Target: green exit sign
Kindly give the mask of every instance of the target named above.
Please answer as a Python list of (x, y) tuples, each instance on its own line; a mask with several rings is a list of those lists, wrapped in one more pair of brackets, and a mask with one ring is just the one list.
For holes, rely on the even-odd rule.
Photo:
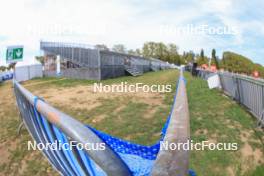
[(24, 60), (23, 59), (23, 46), (9, 46), (8, 48), (7, 46), (6, 58), (6, 62), (9, 63), (14, 63), (20, 61)]

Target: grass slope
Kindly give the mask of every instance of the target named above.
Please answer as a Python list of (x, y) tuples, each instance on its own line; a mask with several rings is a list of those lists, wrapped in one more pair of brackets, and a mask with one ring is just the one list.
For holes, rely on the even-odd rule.
[(263, 162), (263, 152), (264, 154), (263, 138), (264, 132), (255, 128), (256, 123), (253, 117), (244, 109), (239, 105), (225, 96), (219, 90), (209, 90), (205, 81), (198, 78), (194, 78), (187, 72), (185, 76), (187, 80), (187, 91), (189, 103), (191, 126), (191, 137), (196, 142), (208, 141), (213, 142), (238, 143), (238, 151), (191, 151), (191, 167), (196, 171), (198, 175), (210, 176), (215, 175), (215, 176), (246, 175), (255, 175), (262, 176), (264, 167)]

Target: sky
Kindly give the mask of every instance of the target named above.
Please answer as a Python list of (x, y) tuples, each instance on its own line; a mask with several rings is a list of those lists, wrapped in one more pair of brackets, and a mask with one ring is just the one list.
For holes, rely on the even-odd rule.
[(210, 56), (212, 48), (215, 48), (218, 55), (221, 59), (223, 51), (232, 51), (243, 55), (250, 58), (255, 62), (264, 65), (264, 1), (253, 0), (249, 1), (243, 0), (188, 0), (130, 0), (125, 1), (119, 0), (22, 0), (0, 0), (0, 20), (2, 24), (0, 28), (0, 66), (5, 64), (6, 47), (14, 45), (24, 45), (24, 64), (34, 63), (34, 56), (44, 54), (39, 48), (40, 40), (47, 41), (84, 43), (91, 45), (100, 44), (106, 44), (109, 48), (116, 44), (124, 44), (127, 49), (132, 49), (141, 48), (144, 42), (151, 41), (169, 43), (175, 43), (179, 48), (180, 53), (191, 50), (198, 53), (203, 48), (206, 55)]

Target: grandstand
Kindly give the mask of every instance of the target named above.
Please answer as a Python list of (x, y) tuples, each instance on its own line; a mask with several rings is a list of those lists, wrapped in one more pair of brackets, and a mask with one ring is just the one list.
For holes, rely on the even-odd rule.
[(99, 80), (118, 77), (128, 74), (133, 76), (137, 76), (141, 75), (146, 72), (167, 69), (172, 67), (169, 63), (156, 59), (151, 58), (149, 59), (137, 56), (109, 51), (104, 50), (100, 50), (94, 47), (89, 45), (68, 43), (54, 42), (46, 42), (40, 41), (40, 47), (44, 52), (45, 57), (44, 62), (44, 76), (56, 76), (56, 58), (59, 54), (60, 58), (60, 64), (61, 76), (80, 79)]

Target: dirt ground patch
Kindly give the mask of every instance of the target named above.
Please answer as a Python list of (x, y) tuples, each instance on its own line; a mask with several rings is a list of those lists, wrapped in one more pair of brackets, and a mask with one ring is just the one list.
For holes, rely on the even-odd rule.
[[(19, 117), (18, 110), (16, 106), (15, 98), (13, 92), (12, 81), (8, 81), (0, 85), (0, 145), (0, 176), (13, 175), (31, 175), (25, 173), (30, 173), (31, 165), (27, 162), (34, 160), (34, 164), (41, 164), (45, 168), (49, 167), (56, 176), (56, 174), (50, 166), (48, 162), (44, 158), (41, 153), (37, 152), (38, 151), (30, 152), (25, 150), (25, 145), (27, 141), (31, 139), (28, 132), (23, 127), (22, 135), (18, 135), (17, 130), (20, 123)], [(32, 153), (38, 153), (40, 156), (38, 160), (35, 160), (35, 156), (32, 155)]]
[[(252, 138), (254, 131), (252, 130), (248, 131), (245, 131), (241, 132), (240, 137), (242, 142), (244, 142), (244, 144), (241, 148), (240, 150), (241, 154), (241, 158), (243, 166), (242, 168), (243, 168), (242, 172), (243, 172), (251, 167), (255, 167), (259, 165), (264, 164), (264, 157), (263, 152), (262, 150), (258, 148), (254, 149), (250, 144), (250, 140), (251, 141), (260, 145), (261, 145), (261, 142), (259, 140), (253, 139)], [(252, 166), (248, 165), (248, 160), (254, 161)]]
[(230, 176), (235, 176), (234, 169), (231, 167), (227, 167), (227, 171), (229, 175)]
[(207, 135), (208, 134), (208, 130), (206, 129), (200, 129), (196, 131), (195, 130), (195, 135), (201, 135), (199, 134)]
[[(162, 101), (164, 97), (162, 94), (158, 93), (143, 92), (131, 93), (116, 93), (98, 92), (94, 92), (93, 88), (94, 87), (90, 85), (88, 86), (84, 86), (68, 87), (63, 89), (51, 88), (43, 90), (37, 90), (33, 91), (34, 94), (39, 96), (43, 98), (48, 102), (52, 104), (56, 104), (62, 106), (67, 106), (76, 109), (83, 109), (90, 110), (100, 105), (100, 100), (103, 99), (111, 99), (115, 98), (124, 99), (132, 101), (139, 103), (144, 103), (148, 104), (152, 106), (157, 106), (162, 104)], [(122, 107), (118, 107), (120, 108), (115, 110), (117, 111), (121, 109), (122, 109)]]
[(9, 161), (9, 156), (10, 154), (7, 147), (5, 146), (10, 146), (6, 143), (8, 142), (3, 142), (5, 143), (1, 143), (0, 146), (0, 153), (1, 157), (0, 164), (1, 165), (5, 163), (8, 163)]
[(9, 148), (14, 148), (13, 142), (7, 139), (6, 138), (5, 136), (7, 135), (8, 131), (4, 129), (7, 125), (6, 122), (6, 118), (8, 118), (9, 114), (4, 108), (5, 107), (11, 108), (14, 104), (13, 97), (11, 89), (11, 84), (7, 85), (3, 85), (1, 86), (0, 95), (0, 136), (0, 142), (1, 140), (0, 149), (0, 155), (1, 157), (0, 162), (0, 166), (9, 162), (9, 157), (10, 155)]

